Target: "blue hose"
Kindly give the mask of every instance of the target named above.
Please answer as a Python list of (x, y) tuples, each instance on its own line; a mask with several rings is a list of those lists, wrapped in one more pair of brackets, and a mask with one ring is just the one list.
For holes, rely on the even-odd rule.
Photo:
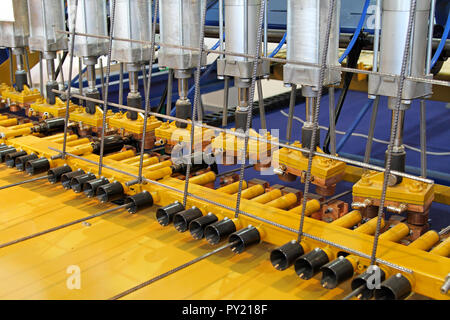
[(358, 125), (367, 112), (372, 106), (374, 102), (371, 98), (361, 110), (359, 114), (358, 114), (356, 118), (351, 125), (349, 129), (344, 136), (339, 142), (337, 146), (336, 152), (339, 152), (355, 130)]
[(272, 58), (278, 53), (286, 42), (287, 37), (287, 33), (284, 33), (283, 37), (279, 44), (278, 45), (270, 55), (269, 53), (269, 57)]
[(342, 63), (345, 58), (346, 58), (353, 48), (357, 40), (364, 25), (366, 18), (368, 9), (370, 2), (370, 0), (366, 0), (364, 6), (361, 17), (358, 24), (357, 28), (347, 48), (344, 53), (339, 59), (339, 63)]
[(431, 68), (433, 68), (437, 62), (444, 48), (450, 32), (450, 13), (449, 13), (444, 32), (442, 36), (441, 41), (434, 56), (433, 57), (431, 63)]

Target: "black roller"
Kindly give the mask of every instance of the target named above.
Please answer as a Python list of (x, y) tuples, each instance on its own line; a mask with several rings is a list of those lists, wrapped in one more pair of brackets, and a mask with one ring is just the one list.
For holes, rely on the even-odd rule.
[(5, 144), (3, 143), (1, 144), (0, 145), (0, 151), (7, 148), (9, 147)]
[(208, 213), (208, 214), (202, 217), (196, 219), (192, 221), (189, 225), (189, 229), (191, 234), (193, 238), (199, 240), (203, 238), (204, 236), (204, 229), (209, 225), (218, 221), (218, 217), (212, 213)]
[(231, 250), (235, 253), (240, 254), (248, 248), (261, 242), (261, 238), (258, 229), (252, 226), (248, 226), (248, 227), (240, 230), (231, 234), (229, 238), (229, 243), (235, 243), (231, 246)]
[(17, 152), (17, 150), (13, 147), (7, 147), (2, 150), (0, 150), (0, 161), (2, 164), (5, 160), (6, 155), (8, 154)]
[[(109, 135), (111, 136), (106, 136), (104, 142), (104, 154), (107, 154), (120, 151), (124, 146), (124, 145), (130, 141), (128, 138), (125, 138), (119, 135)], [(99, 140), (91, 144), (93, 148), (93, 153), (99, 155), (101, 151), (101, 141)]]
[[(407, 152), (404, 151), (400, 152), (393, 152), (392, 155), (391, 166), (391, 170), (401, 172), (405, 172), (406, 164), (406, 153)], [(399, 176), (395, 176), (396, 180), (394, 184), (396, 185), (401, 183), (403, 179), (403, 177)], [(387, 151), (385, 154), (385, 164), (387, 160)]]
[(392, 276), (386, 280), (381, 284), (381, 288), (375, 290), (375, 300), (402, 300), (406, 298), (412, 291), (412, 287), (410, 281), (400, 273), (395, 274), (397, 275)]
[(205, 228), (204, 232), (206, 240), (212, 245), (217, 244), (223, 240), (229, 235), (236, 231), (236, 227), (233, 221), (228, 218), (219, 221), (215, 223), (209, 225)]
[(79, 193), (83, 191), (83, 184), (89, 181), (96, 179), (96, 178), (95, 174), (91, 173), (85, 173), (87, 174), (80, 175), (72, 178), (70, 184), (71, 189), (76, 193)]
[(281, 271), (286, 269), (294, 263), (296, 259), (304, 254), (304, 250), (301, 244), (294, 240), (293, 240), (280, 247), (273, 250), (270, 255), (270, 260), (272, 264), (276, 269)]
[(103, 177), (102, 178), (90, 180), (91, 181), (86, 181), (83, 185), (83, 191), (87, 197), (91, 198), (97, 195), (97, 190), (99, 186), (105, 185), (110, 183), (108, 179)]
[(56, 132), (59, 132), (64, 130), (65, 124), (65, 119), (63, 118), (50, 118), (52, 119), (47, 119), (43, 121), (37, 125), (33, 127), (32, 131), (38, 133), (40, 133), (46, 135), (50, 135)]
[(25, 85), (28, 85), (27, 78), (27, 73), (24, 71), (17, 71), (15, 74), (16, 89), (18, 92), (22, 92), (24, 88)]
[[(370, 272), (366, 271), (365, 272), (359, 275), (352, 280), (351, 285), (352, 290), (356, 290), (362, 286), (364, 286), (363, 290), (360, 293), (359, 299), (364, 300), (368, 300), (372, 298), (374, 294), (375, 289), (370, 289), (368, 288), (369, 280), (371, 285), (376, 285), (373, 283), (374, 271)], [(382, 269), (377, 266), (374, 267), (378, 269), (380, 278), (379, 281), (382, 282), (385, 280), (385, 273)]]
[(294, 266), (296, 272), (299, 277), (305, 280), (309, 280), (320, 271), (320, 268), (324, 265), (329, 262), (328, 256), (321, 248), (317, 248), (300, 257), (295, 261)]
[[(85, 109), (86, 113), (91, 114), (95, 114), (96, 112), (96, 104), (97, 103), (86, 100), (86, 105)], [(96, 92), (86, 92), (85, 95), (88, 98), (100, 100), (100, 92), (98, 91), (94, 91)]]
[(111, 183), (103, 185), (98, 187), (97, 192), (97, 199), (103, 203), (120, 199), (124, 196), (124, 189), (121, 183), (117, 181)]
[(321, 284), (325, 288), (329, 289), (333, 289), (346, 280), (351, 279), (354, 273), (354, 269), (352, 263), (347, 259), (342, 256), (332, 261), (325, 265), (321, 268), (322, 274)]
[(33, 175), (41, 173), (46, 172), (50, 169), (50, 162), (44, 157), (40, 157), (42, 158), (27, 161), (25, 165), (25, 170), (29, 175)]
[(79, 176), (85, 174), (84, 170), (80, 169), (79, 169), (75, 171), (70, 171), (61, 175), (60, 176), (60, 180), (62, 184), (63, 187), (68, 190), (72, 188), (71, 187), (70, 184), (73, 177)]
[(10, 153), (5, 156), (5, 163), (8, 167), (12, 168), (14, 167), (16, 162), (15, 162), (17, 158), (22, 156), (26, 156), (28, 154), (24, 151), (19, 151), (11, 153)]
[(140, 210), (150, 207), (154, 204), (154, 201), (152, 196), (149, 191), (145, 191), (135, 195), (127, 197), (124, 203), (128, 203), (133, 204), (128, 208), (128, 212), (133, 214)]
[(57, 93), (53, 92), (54, 89), (57, 90), (59, 89), (58, 83), (54, 82), (50, 82), (46, 84), (46, 86), (47, 100), (48, 104), (53, 105), (56, 103), (56, 98), (58, 95)]
[(32, 154), (22, 156), (15, 159), (15, 165), (16, 169), (20, 171), (24, 171), (26, 162), (29, 161), (33, 160), (38, 159), (38, 156), (34, 153), (30, 153)]
[[(139, 96), (128, 96), (127, 99), (127, 103), (128, 107), (132, 107), (134, 108), (141, 109), (142, 107), (142, 98)], [(133, 120), (137, 120), (138, 116), (138, 113), (135, 111), (128, 111), (126, 115), (128, 119)]]
[(203, 216), (203, 214), (200, 209), (199, 210), (196, 206), (191, 208), (175, 214), (173, 218), (173, 221), (175, 229), (179, 232), (184, 232), (188, 230), (190, 222), (194, 220)]
[(180, 203), (178, 201), (163, 207), (157, 209), (156, 213), (156, 217), (159, 224), (163, 226), (166, 226), (170, 224), (173, 220), (173, 216), (177, 213), (182, 211), (185, 210), (184, 206)]

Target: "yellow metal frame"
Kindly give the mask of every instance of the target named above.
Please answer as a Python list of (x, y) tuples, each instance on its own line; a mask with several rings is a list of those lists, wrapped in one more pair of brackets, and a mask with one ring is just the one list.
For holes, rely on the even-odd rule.
[[(399, 270), (413, 281), (413, 291), (426, 296), (437, 299), (450, 299), (450, 295), (443, 295), (440, 291), (440, 287), (443, 283), (450, 269), (450, 259), (431, 253), (380, 239), (377, 253), (377, 257), (407, 270), (412, 270), (413, 274)], [(295, 238), (299, 220), (298, 214), (260, 204), (254, 201), (242, 199), (240, 210), (260, 218), (254, 218), (241, 214), (238, 220), (239, 227), (244, 227), (250, 225), (257, 226), (260, 231), (263, 240), (274, 245), (281, 245)], [(329, 247), (335, 256), (344, 247), (352, 251), (359, 252), (370, 256), (373, 243), (373, 236), (358, 233), (336, 225), (305, 217), (304, 230), (308, 244), (312, 247)], [(153, 195), (156, 205), (167, 205), (173, 202), (182, 200), (182, 193), (153, 184), (135, 185), (130, 188), (125, 188), (127, 193), (133, 194), (147, 189)], [(43, 156), (49, 157), (57, 153), (47, 149), (55, 144), (50, 141), (31, 136), (7, 140), (7, 143), (16, 146), (20, 145), (23, 150), (32, 150)], [(192, 194), (201, 194), (203, 198), (211, 200), (228, 208), (234, 208), (236, 200), (234, 196), (191, 183), (188, 191)], [(160, 183), (180, 191), (184, 191), (184, 182), (170, 177), (171, 171), (169, 167), (165, 170), (149, 170), (143, 174), (149, 179), (154, 180), (158, 179)], [(220, 217), (234, 218), (234, 211), (189, 196), (187, 206), (196, 206), (204, 212), (212, 212)], [(81, 168), (87, 171), (96, 172), (97, 166), (68, 156), (66, 160), (60, 159), (52, 162), (52, 166), (61, 165), (65, 162), (74, 169)], [(104, 168), (102, 175), (110, 179), (119, 181), (123, 184), (133, 178), (129, 175), (118, 173), (113, 170)], [(116, 168), (135, 175), (138, 169), (120, 161), (106, 159), (105, 163)], [(258, 219), (265, 219), (289, 228), (285, 230)], [(369, 262), (366, 258), (360, 258), (358, 263), (366, 267)], [(93, 161), (98, 161), (98, 156), (88, 153), (87, 158)], [(384, 266), (394, 272), (399, 271), (389, 266)], [(324, 242), (316, 240), (321, 238)], [(58, 143), (56, 148), (61, 147)], [(39, 144), (36, 139), (40, 139)], [(365, 268), (356, 268), (362, 270)]]

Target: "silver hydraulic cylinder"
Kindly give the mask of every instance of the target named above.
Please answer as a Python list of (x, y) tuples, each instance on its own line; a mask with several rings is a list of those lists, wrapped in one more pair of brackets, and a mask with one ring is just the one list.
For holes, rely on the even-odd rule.
[(54, 59), (54, 54), (47, 58), (47, 53), (54, 52), (61, 50), (67, 50), (68, 46), (67, 34), (55, 32), (58, 31), (65, 31), (65, 21), (64, 4), (63, 0), (28, 0), (30, 29), (29, 46), (31, 50), (43, 52), (45, 59)]
[[(160, 28), (160, 43), (165, 44), (198, 48), (200, 43), (200, 31), (201, 9), (205, 0), (160, 0), (159, 6)], [(160, 67), (166, 67), (177, 70), (188, 70), (196, 67), (199, 53), (194, 51), (183, 49), (166, 47), (162, 45), (158, 54), (158, 58)], [(206, 56), (203, 64), (206, 64)]]
[[(225, 0), (225, 26), (226, 42), (225, 40), (226, 51), (254, 56), (256, 53), (256, 43), (258, 35), (258, 28), (261, 5), (261, 0)], [(229, 76), (244, 79), (251, 79), (253, 71), (253, 58), (241, 57), (231, 55), (227, 55), (223, 58), (218, 59), (217, 66), (219, 76)], [(268, 75), (270, 71), (270, 63), (267, 61), (260, 61), (258, 67), (256, 76), (260, 77)]]
[(3, 5), (12, 6), (12, 15), (9, 17), (5, 17), (5, 19), (0, 21), (0, 47), (19, 48), (23, 48), (28, 45), (29, 29), (29, 20), (28, 13), (27, 0), (16, 0), (12, 1), (9, 1)]
[[(403, 60), (410, 13), (411, 0), (397, 0), (395, 1), (383, 1), (382, 14), (382, 26), (380, 43), (379, 66), (379, 72), (400, 75)], [(406, 76), (433, 78), (431, 74), (426, 74), (427, 44), (431, 0), (422, 0), (417, 2), (417, 9), (412, 32), (411, 49), (408, 62), (407, 63)], [(369, 86), (368, 91), (369, 95), (380, 95), (390, 97), (389, 102), (389, 106), (392, 110), (395, 106), (395, 100), (398, 90), (398, 79), (390, 76), (376, 75), (369, 75)], [(405, 80), (402, 98), (401, 108), (406, 109), (409, 107), (411, 100), (427, 96), (432, 94), (432, 88), (431, 84), (422, 83)]]
[[(328, 23), (328, 18), (330, 7), (330, 1), (326, 0), (288, 0), (287, 5), (287, 59), (302, 63), (320, 64), (323, 53)], [(319, 81), (320, 67), (293, 64), (289, 63), (284, 66), (284, 82), (288, 84), (296, 84), (305, 87), (311, 87), (310, 93), (317, 92)], [(339, 66), (339, 26), (340, 0), (337, 0), (332, 22), (330, 35), (328, 44), (327, 65), (334, 66)], [(341, 80), (341, 72), (337, 70), (327, 70), (325, 76), (323, 85), (337, 85)]]
[[(102, 0), (78, 0), (78, 8), (76, 13), (75, 10), (75, 0), (69, 0), (69, 28), (72, 33), (73, 29), (73, 23), (75, 13), (76, 15), (76, 32), (91, 34), (102, 36), (108, 36), (107, 24), (106, 1)], [(107, 54), (108, 50), (108, 39), (84, 36), (75, 36), (74, 55), (78, 57), (96, 57)], [(72, 41), (71, 37), (69, 41)]]
[[(114, 37), (121, 38), (151, 42), (151, 38), (152, 28), (151, 24), (152, 18), (152, 0), (116, 0), (116, 8), (114, 30)], [(138, 64), (150, 60), (150, 56), (151, 48), (150, 44), (121, 41), (113, 41), (112, 52), (112, 59), (121, 62), (129, 64)]]

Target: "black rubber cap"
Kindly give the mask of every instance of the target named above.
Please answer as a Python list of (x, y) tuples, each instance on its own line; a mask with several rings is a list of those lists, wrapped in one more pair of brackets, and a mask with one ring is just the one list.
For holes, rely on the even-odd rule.
[(166, 226), (170, 224), (173, 220), (173, 216), (177, 213), (182, 211), (186, 209), (184, 207), (181, 203), (177, 202), (168, 205), (157, 209), (156, 213), (156, 217), (159, 224), (163, 226)]
[(174, 226), (177, 231), (181, 233), (187, 231), (189, 227), (190, 222), (194, 220), (203, 216), (203, 214), (200, 209), (196, 208), (197, 207), (193, 207), (191, 208), (175, 214), (173, 218), (173, 220)]
[(236, 227), (233, 221), (228, 218), (219, 221), (215, 223), (209, 225), (205, 228), (204, 232), (206, 240), (212, 245), (217, 244), (223, 240), (232, 233), (236, 231)]
[(16, 90), (19, 92), (22, 92), (23, 90), (25, 85), (28, 85), (27, 78), (27, 73), (23, 71), (19, 71), (15, 73)]
[(97, 192), (97, 199), (103, 203), (118, 200), (124, 197), (124, 189), (121, 183), (117, 181), (111, 183), (103, 185), (98, 187)]
[[(376, 285), (373, 283), (374, 271), (370, 272), (366, 271), (365, 272), (359, 275), (352, 280), (351, 285), (351, 289), (354, 290), (361, 287), (361, 286), (365, 286), (362, 292), (360, 292), (360, 299), (363, 300), (367, 300), (371, 299), (374, 295), (374, 289), (370, 289), (369, 290), (368, 285), (369, 280), (371, 285)], [(379, 277), (380, 277), (379, 281), (382, 282), (385, 280), (385, 273), (381, 268), (377, 267), (380, 273), (379, 272)]]
[(375, 290), (375, 300), (402, 300), (406, 298), (412, 291), (412, 287), (410, 281), (405, 277), (399, 273), (393, 276), (392, 276), (386, 280), (381, 284), (381, 288)]
[(50, 163), (46, 158), (42, 157), (42, 158), (27, 161), (25, 165), (25, 170), (29, 175), (33, 175), (41, 173), (46, 172), (50, 169)]
[(189, 225), (189, 230), (191, 234), (194, 239), (199, 240), (203, 238), (204, 236), (204, 229), (209, 225), (218, 221), (218, 217), (215, 215), (211, 213), (208, 214), (192, 221), (191, 221)]
[[(70, 171), (61, 175), (60, 176), (60, 180), (62, 184), (63, 188), (67, 189), (67, 190), (71, 189), (70, 183), (72, 178), (78, 176), (85, 174), (84, 170), (80, 169), (79, 169), (75, 171)], [(61, 168), (63, 167), (59, 167)], [(64, 169), (60, 169), (62, 170)]]
[[(302, 127), (302, 147), (306, 149), (310, 149), (312, 144), (312, 137), (314, 129), (306, 127)], [(316, 142), (315, 147), (317, 148), (320, 144), (320, 130), (319, 128), (316, 132)]]
[(140, 210), (147, 208), (152, 206), (154, 202), (152, 196), (148, 191), (144, 191), (135, 195), (127, 197), (124, 203), (128, 203), (132, 205), (128, 208), (128, 212), (133, 214)]
[[(180, 101), (177, 101), (175, 108), (176, 108), (176, 117), (184, 120), (191, 119), (192, 119), (192, 106), (190, 102), (188, 103), (180, 103)], [(186, 123), (178, 122), (177, 120), (176, 125), (179, 128), (184, 128), (188, 127)]]
[(48, 104), (53, 105), (56, 103), (56, 98), (58, 95), (57, 93), (53, 92), (53, 89), (59, 90), (59, 87), (57, 83), (47, 83), (46, 86), (47, 100)]
[(304, 254), (304, 250), (301, 244), (294, 240), (293, 240), (280, 247), (273, 250), (270, 255), (270, 260), (275, 269), (282, 271), (288, 268), (294, 264), (295, 260)]
[(95, 174), (91, 173), (85, 173), (87, 174), (80, 175), (72, 178), (70, 184), (71, 188), (75, 193), (79, 193), (83, 191), (83, 184), (87, 182), (96, 179), (96, 178)]
[(340, 257), (330, 262), (321, 268), (322, 274), (321, 284), (325, 288), (330, 289), (334, 289), (340, 284), (349, 279), (351, 279), (354, 273), (354, 269), (352, 263), (341, 255)]
[(15, 165), (16, 169), (20, 171), (24, 171), (26, 162), (29, 161), (33, 160), (38, 159), (38, 156), (35, 154), (33, 153), (29, 155), (20, 156), (22, 157), (17, 157), (15, 160)]
[(320, 268), (324, 265), (329, 262), (328, 256), (321, 248), (317, 248), (300, 257), (295, 261), (294, 266), (296, 272), (299, 277), (305, 280), (309, 280), (320, 271)]
[(248, 115), (247, 112), (236, 111), (235, 114), (235, 127), (236, 129), (240, 129), (244, 131), (246, 130), (247, 123), (247, 119)]
[(17, 158), (22, 156), (26, 156), (28, 154), (24, 151), (19, 151), (11, 153), (10, 153), (5, 156), (5, 163), (9, 168), (13, 168), (14, 167), (16, 162), (15, 162)]
[[(85, 109), (86, 113), (91, 114), (95, 114), (96, 110), (96, 104), (97, 103), (86, 100), (86, 105)], [(97, 92), (86, 92), (85, 96), (89, 98), (100, 100), (100, 92), (96, 91)]]
[(8, 154), (17, 152), (17, 150), (13, 147), (7, 147), (2, 150), (0, 150), (0, 161), (2, 164), (5, 160), (6, 155)]
[(260, 243), (261, 239), (259, 231), (253, 226), (248, 227), (240, 230), (231, 234), (229, 238), (229, 243), (235, 243), (231, 246), (231, 250), (235, 253), (240, 254), (248, 248), (259, 243)]
[[(127, 97), (127, 105), (134, 108), (141, 109), (142, 107), (142, 98), (137, 96), (136, 97), (132, 96), (134, 97)], [(135, 111), (128, 111), (126, 115), (128, 119), (133, 120), (137, 120), (138, 116), (138, 113)]]
[(97, 191), (98, 187), (103, 186), (101, 185), (109, 184), (109, 180), (108, 179), (103, 177), (104, 178), (95, 179), (88, 181), (86, 181), (83, 185), (83, 191), (87, 197), (91, 198), (97, 195)]

